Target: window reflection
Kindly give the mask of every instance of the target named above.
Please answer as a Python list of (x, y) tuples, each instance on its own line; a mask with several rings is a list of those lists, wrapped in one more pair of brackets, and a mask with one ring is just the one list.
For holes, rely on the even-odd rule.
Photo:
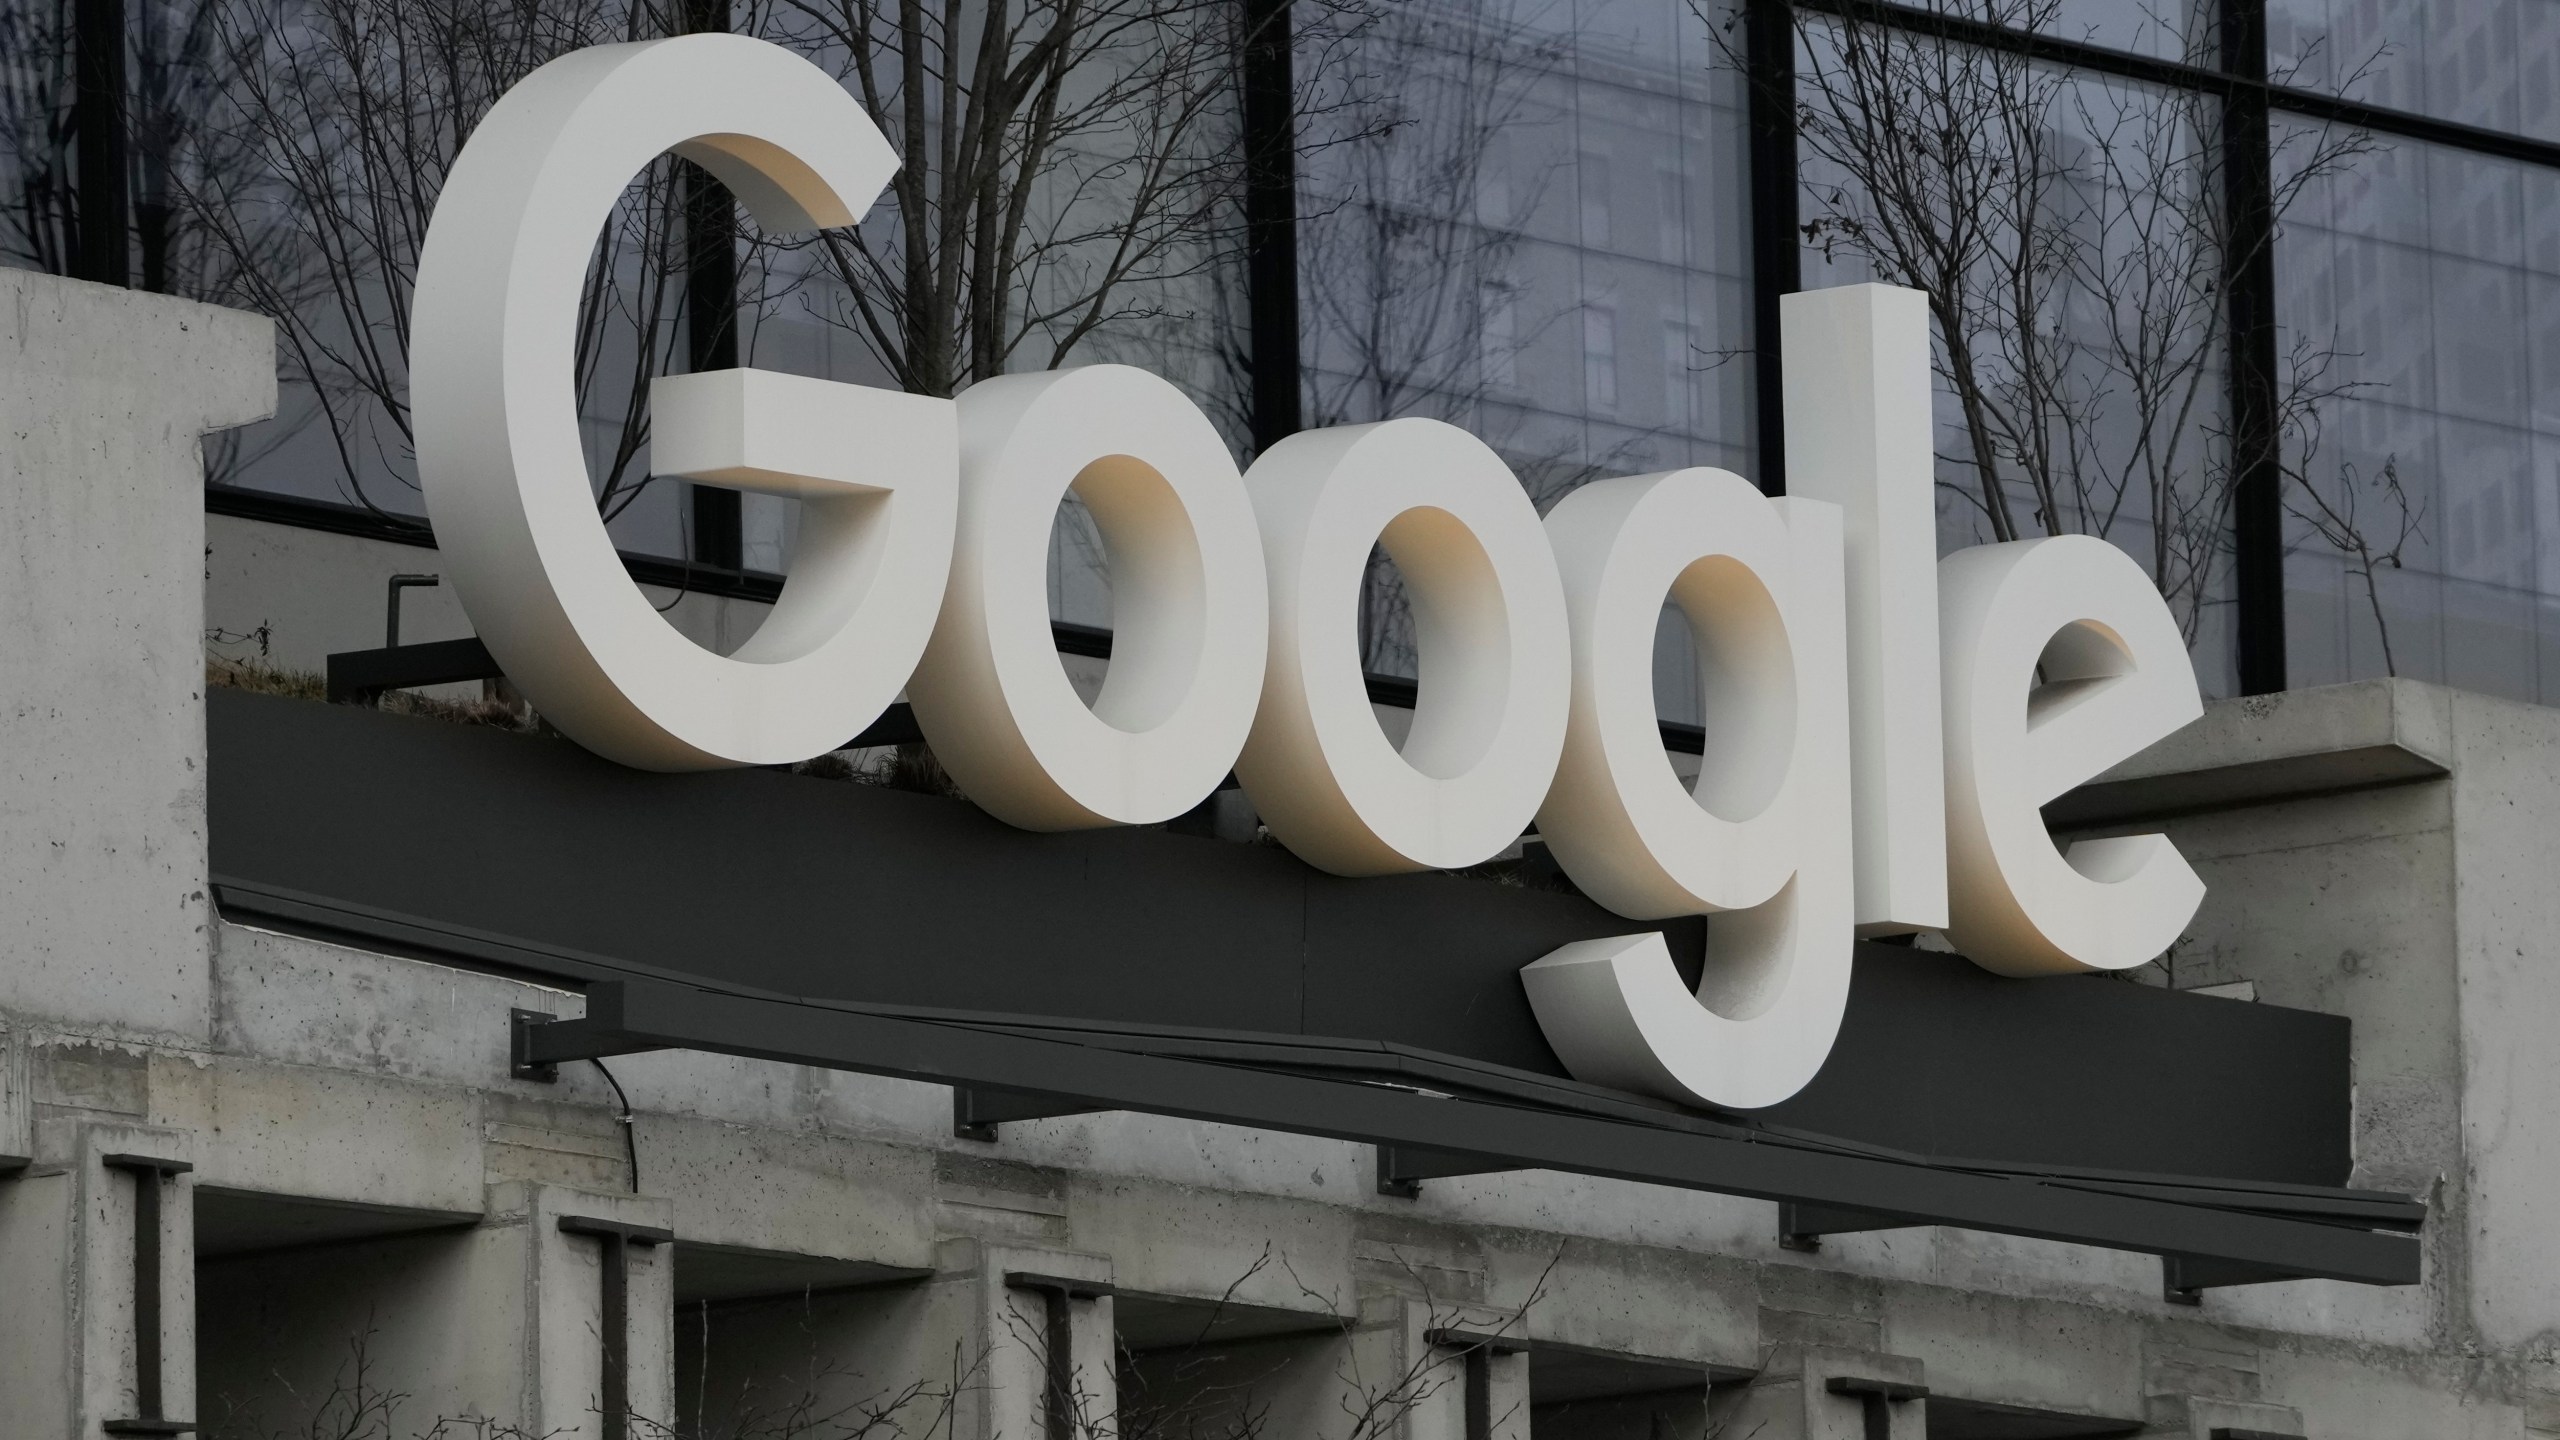
[(2278, 258), (2284, 326), (2321, 344), (2334, 334), (2343, 376), (2358, 388), (2336, 402), (2314, 436), (2297, 438), (2288, 463), (2315, 477), (2355, 476), (2369, 505), (2385, 506), (2381, 477), (2396, 479), (2417, 521), (2396, 563), (2370, 567), (2317, 542), (2297, 516), (2286, 563), (2288, 644), (2292, 683), (2304, 685), (2393, 673), (2521, 699), (2560, 703), (2560, 400), (2560, 252), (2524, 218), (2549, 206), (2550, 171), (2404, 140), (2354, 173), (2328, 183), (2321, 205), (2306, 208), (2282, 237)]

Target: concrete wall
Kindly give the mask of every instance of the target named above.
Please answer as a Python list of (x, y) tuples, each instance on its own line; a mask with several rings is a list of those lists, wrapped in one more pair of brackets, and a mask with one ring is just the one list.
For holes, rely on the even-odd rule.
[(0, 1008), (127, 1033), (201, 1036), (205, 1021), (206, 857), (203, 815), (201, 433), (263, 417), (274, 407), (271, 325), (257, 317), (0, 268), (0, 657), (0, 747), (10, 778), (0, 797), (0, 927)]

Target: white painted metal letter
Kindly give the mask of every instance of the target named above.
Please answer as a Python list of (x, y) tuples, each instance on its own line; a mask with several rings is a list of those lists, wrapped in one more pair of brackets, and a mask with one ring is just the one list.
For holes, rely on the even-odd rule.
[(2202, 707), (2183, 636), (2147, 573), (2123, 551), (2091, 536), (2068, 536), (1970, 548), (1942, 561), (1951, 921), (1947, 936), (1957, 949), (1988, 970), (2019, 976), (2131, 968), (2157, 957), (2180, 936), (2201, 902), (2205, 887), (2165, 835), (2153, 834), (2079, 841), (2063, 852), (2043, 824), (2041, 807), (2198, 718)]
[(686, 770), (798, 761), (849, 741), (893, 700), (929, 636), (947, 568), (955, 507), (956, 438), (951, 403), (757, 371), (661, 380), (653, 391), (658, 471), (798, 496), (804, 503), (800, 561), (768, 619), (735, 655), (714, 655), (675, 631), (630, 582), (597, 513), (581, 441), (572, 370), (578, 303), (596, 234), (632, 175), (669, 150), (713, 170), (770, 232), (851, 225), (895, 170), (895, 156), (859, 105), (820, 69), (778, 47), (741, 36), (700, 35), (574, 51), (526, 76), (488, 113), (452, 167), (422, 251), (413, 304), (412, 397), (419, 472), (445, 565), (482, 640), (543, 715), (588, 748), (636, 768)]
[[(1574, 641), (1571, 724), (1554, 787), (1539, 815), (1539, 833), (1587, 895), (1632, 918), (1711, 913), (1703, 979), (1689, 994), (1659, 933), (1579, 942), (1528, 966), (1522, 975), (1544, 1034), (1576, 1078), (1687, 1102), (1745, 1109), (1778, 1103), (1810, 1081), (1829, 1053), (1845, 1008), (1854, 939), (1840, 509), (1814, 500), (1770, 500), (1728, 471), (1687, 470), (1593, 483), (1561, 503), (1546, 521), (1565, 583)], [(1698, 640), (1708, 741), (1695, 787), (1685, 789), (1670, 768), (1658, 729), (1651, 676), (1655, 621), (1666, 596), (1681, 608)]]
[(1785, 388), (1787, 492), (1842, 507), (1846, 550), (1849, 699), (1859, 930), (1870, 935), (1942, 930), (1947, 922), (1944, 779), (1939, 690), (1936, 517), (1927, 295), (1918, 290), (1865, 284), (1786, 295), (1781, 301)]
[[(1566, 718), (1567, 634), (1556, 567), (1534, 508), (1506, 465), (1482, 441), (1437, 420), (1403, 419), (1302, 433), (1275, 445), (1246, 476), (1263, 532), (1271, 589), (1269, 669), (1252, 735), (1235, 770), (1273, 834), (1307, 862), (1340, 875), (1372, 875), (1477, 864), (1511, 846), (1530, 822), (1553, 775)], [(1360, 598), (1373, 546), (1391, 555), (1408, 586), (1418, 645), (1419, 702), (1402, 752), (1386, 740), (1366, 694), (1359, 624)]]
[[(1237, 466), (1211, 422), (1166, 380), (1127, 366), (1098, 366), (984, 380), (960, 398), (962, 499), (950, 580), (932, 642), (908, 690), (918, 720), (939, 759), (970, 797), (999, 818), (1028, 829), (1055, 830), (1160, 822), (1186, 812), (1215, 790), (1241, 749), (1261, 692), (1268, 619), (1263, 552)], [(1113, 646), (1105, 684), (1091, 708), (1075, 692), (1058, 659), (1047, 600), (1047, 558), (1058, 505), (1072, 488), (1094, 516), (1104, 541), (1113, 605)]]

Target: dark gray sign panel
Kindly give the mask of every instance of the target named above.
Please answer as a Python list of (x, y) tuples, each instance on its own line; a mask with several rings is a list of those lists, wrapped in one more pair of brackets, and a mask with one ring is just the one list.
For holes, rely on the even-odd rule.
[[(1149, 829), (1038, 836), (1003, 826), (961, 800), (766, 771), (667, 776), (615, 767), (563, 742), (219, 689), (209, 695), (213, 868), (225, 913), (374, 947), (527, 972), (590, 989), (590, 1014), (532, 1042), (554, 1058), (675, 1045), (893, 1073), (985, 1090), (992, 1108), (1129, 1108), (1376, 1142), (1423, 1174), (1554, 1167), (1781, 1199), (1837, 1222), (1950, 1223), (2191, 1257), (2190, 1274), (2414, 1280), (2416, 1206), (2340, 1188), (2351, 1164), (2348, 1024), (2341, 1018), (2090, 978), (2011, 980), (1910, 947), (1861, 944), (1845, 1026), (1825, 1071), (1788, 1104), (1743, 1116), (1689, 1110), (1572, 1081), (1540, 1036), (1517, 971), (1563, 943), (1640, 929), (1573, 894), (1447, 874), (1350, 881), (1316, 872), (1281, 850)], [(1668, 926), (1675, 953), (1699, 954), (1704, 921)]]

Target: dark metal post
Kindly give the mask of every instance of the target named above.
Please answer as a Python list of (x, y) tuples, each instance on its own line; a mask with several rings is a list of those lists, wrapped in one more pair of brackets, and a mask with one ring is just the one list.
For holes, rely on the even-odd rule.
[(1257, 455), (1303, 427), (1299, 315), (1294, 107), (1293, 29), (1290, 0), (1246, 0), (1242, 72), (1242, 118), (1246, 172), (1245, 198), (1252, 442)]
[(1113, 1287), (1107, 1283), (1012, 1271), (1004, 1276), (1007, 1287), (1040, 1293), (1044, 1303), (1043, 1354), (1044, 1377), (1043, 1420), (1045, 1440), (1072, 1440), (1075, 1435), (1073, 1345), (1073, 1302), (1096, 1299), (1113, 1294)]
[(76, 0), (74, 12), (75, 78), (74, 120), (77, 143), (77, 240), (74, 258), (74, 278), (121, 286), (129, 283), (128, 160), (126, 129), (126, 13), (124, 0)]
[(170, 1435), (194, 1430), (194, 1424), (165, 1417), (163, 1333), (164, 1320), (161, 1186), (171, 1177), (192, 1170), (189, 1163), (131, 1154), (110, 1154), (100, 1158), (106, 1169), (132, 1174), (135, 1187), (135, 1224), (133, 1254), (135, 1413), (131, 1418), (104, 1420), (101, 1428), (110, 1435)]
[(1045, 1292), (1045, 1392), (1044, 1419), (1046, 1440), (1069, 1440), (1073, 1418), (1073, 1300), (1064, 1290)]
[(1465, 1440), (1492, 1440), (1491, 1390), (1491, 1351), (1487, 1346), (1478, 1345), (1466, 1351), (1464, 1358), (1463, 1424)]
[(135, 1197), (134, 1277), (136, 1404), (143, 1417), (158, 1417), (163, 1409), (163, 1331), (160, 1174), (151, 1168), (134, 1171)]
[(2269, 106), (2266, 91), (2266, 0), (2219, 0), (2221, 67), (2240, 82), (2226, 92), (2222, 140), (2227, 223), (2225, 285), (2228, 310), (2238, 682), (2243, 695), (2275, 693), (2287, 687), (2281, 446), (2276, 400), (2278, 369)]
[(1745, 43), (1751, 235), (1754, 292), (1755, 410), (1760, 489), (1774, 495), (1785, 491), (1783, 380), (1780, 349), (1780, 298), (1801, 288), (1801, 236), (1793, 6), (1789, 0), (1748, 0), (1745, 17)]
[(602, 1440), (626, 1440), (629, 1434), (628, 1281), (628, 1250), (633, 1245), (651, 1247), (672, 1241), (672, 1233), (665, 1229), (587, 1217), (563, 1216), (558, 1223), (561, 1232), (598, 1239), (600, 1248), (600, 1320), (601, 1340), (600, 1427)]
[(388, 582), (387, 593), (385, 649), (397, 649), (400, 645), (400, 628), (401, 594), (404, 589), (416, 587), (435, 587), (440, 585), (440, 575), (403, 573), (393, 575)]
[[(686, 239), (685, 313), (691, 373), (733, 369), (738, 365), (736, 224), (733, 197), (723, 184), (697, 165), (679, 161), (679, 182)], [(743, 567), (742, 497), (736, 491), (697, 483), (689, 486), (694, 560), (706, 566), (735, 571)], [(720, 33), (732, 29), (731, 0), (685, 0), (685, 27), (688, 33)]]

